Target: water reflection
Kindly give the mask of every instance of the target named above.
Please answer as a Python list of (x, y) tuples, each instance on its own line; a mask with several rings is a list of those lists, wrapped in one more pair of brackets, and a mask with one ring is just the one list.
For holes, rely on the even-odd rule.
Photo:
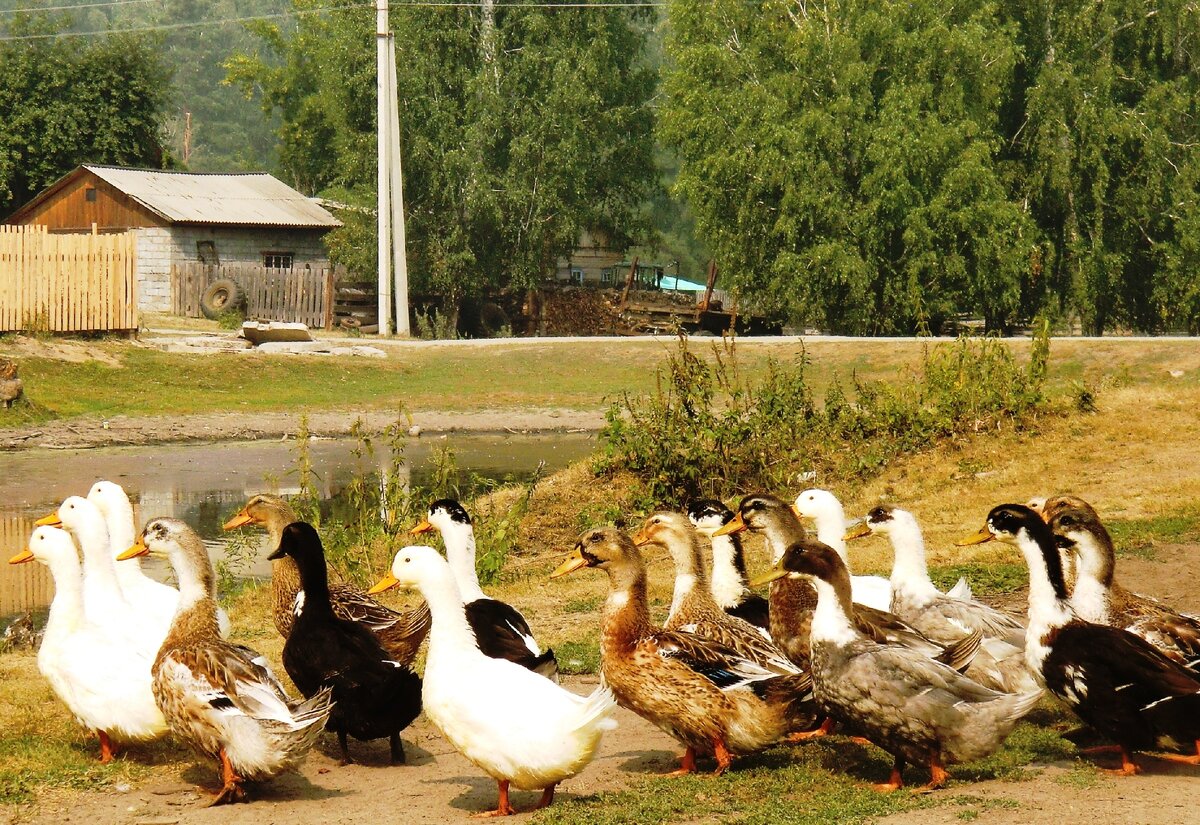
[[(0, 454), (0, 554), (3, 562), (24, 548), (36, 519), (52, 511), (68, 495), (85, 495), (94, 481), (103, 478), (120, 483), (131, 496), (139, 523), (159, 515), (183, 519), (201, 534), (216, 559), (224, 550), (220, 525), (254, 492), (273, 492), (287, 496), (298, 491), (294, 442), (250, 442), (229, 444), (199, 444)], [(589, 454), (595, 437), (587, 434), (494, 436), (462, 435), (411, 441), (406, 449), (406, 470), (412, 483), (424, 484), (432, 473), (434, 452), (443, 445), (453, 448), (460, 473), (493, 479), (528, 478), (542, 460), (553, 471)], [(308, 446), (322, 500), (333, 501), (356, 474), (380, 468), (386, 456), (357, 456), (358, 441), (349, 439), (313, 440)], [(37, 563), (15, 566), (0, 563), (0, 617), (48, 604), (54, 589), (47, 570)], [(153, 561), (143, 565), (149, 574), (167, 577), (165, 567)], [(250, 575), (267, 575), (270, 565), (260, 556)]]

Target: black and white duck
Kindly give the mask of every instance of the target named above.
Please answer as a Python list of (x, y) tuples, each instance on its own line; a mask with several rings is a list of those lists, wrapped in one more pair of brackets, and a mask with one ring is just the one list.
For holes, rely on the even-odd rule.
[(992, 509), (982, 530), (961, 543), (970, 544), (996, 539), (1018, 547), (1030, 569), (1026, 654), (1030, 669), (1040, 675), (1046, 687), (1103, 736), (1115, 740), (1123, 765), (1115, 772), (1129, 776), (1139, 771), (1134, 753), (1158, 747), (1181, 751), (1186, 755), (1171, 754), (1165, 758), (1200, 765), (1200, 675), (1170, 659), (1140, 637), (1118, 628), (1088, 622), (1077, 616), (1070, 604), (1054, 534), (1037, 512), (1022, 504), (1005, 504)]
[(542, 651), (523, 615), (510, 605), (487, 595), (481, 589), (476, 568), (476, 544), (471, 517), (458, 501), (440, 498), (430, 505), (426, 519), (411, 529), (411, 534), (421, 534), (435, 529), (441, 534), (450, 566), (453, 571), (464, 601), (464, 609), (481, 651), (488, 656), (507, 659), (549, 678), (557, 680), (558, 666), (553, 650)]
[(344, 764), (352, 761), (348, 752), (347, 735), (363, 741), (388, 737), (393, 762), (404, 762), (405, 756), (399, 733), (419, 715), (421, 708), (421, 678), (407, 666), (392, 660), (376, 638), (364, 625), (337, 617), (330, 603), (326, 563), (320, 539), (312, 525), (297, 521), (284, 529), (278, 547), (271, 556), (291, 556), (299, 570), (302, 586), (295, 600), (296, 619), (283, 650), (283, 664), (291, 679), (306, 697), (331, 688), (334, 706), (326, 728), (338, 735)]
[(715, 532), (733, 519), (735, 513), (720, 501), (713, 498), (693, 501), (688, 507), (688, 518), (699, 533), (710, 539), (712, 559), (710, 589), (715, 602), (728, 614), (744, 620), (769, 633), (769, 605), (767, 599), (756, 593), (748, 586), (745, 560), (740, 536), (736, 534), (714, 536)]

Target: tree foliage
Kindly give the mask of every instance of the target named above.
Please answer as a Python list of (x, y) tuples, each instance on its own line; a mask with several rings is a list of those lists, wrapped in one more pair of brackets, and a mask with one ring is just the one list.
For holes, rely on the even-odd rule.
[[(115, 35), (98, 39), (52, 38), (0, 40), (0, 155), (0, 215), (7, 214), (54, 181), (82, 163), (94, 163), (160, 167), (168, 161), (160, 134), (169, 75), (151, 41), (134, 35)], [(42, 16), (18, 16), (7, 29), (13, 38), (53, 34), (61, 29), (61, 22)]]
[[(527, 287), (540, 281), (576, 242), (581, 228), (603, 228), (620, 244), (644, 236), (647, 223), (639, 210), (654, 182), (652, 119), (647, 105), (656, 79), (640, 60), (646, 30), (635, 14), (619, 9), (560, 9), (504, 4), (494, 9), (494, 27), (486, 24), (479, 8), (400, 6), (392, 10), (391, 23), (397, 39), (397, 64), (409, 266), (414, 288), (458, 298), (496, 287)], [(347, 5), (340, 10), (302, 17), (294, 36), (266, 24), (256, 28), (278, 63), (243, 56), (231, 64), (231, 76), (245, 88), (259, 91), (265, 107), (282, 118), (280, 158), (284, 173), (305, 188), (373, 208), (376, 172), (374, 12)], [(332, 241), (342, 260), (368, 273), (374, 268), (374, 229), (370, 221), (354, 218)], [(314, 0), (293, 0), (300, 11), (315, 7)]]
[(1194, 49), (1200, 33), (1200, 12), (1194, 2), (1000, 3), (989, 0), (836, 0), (823, 4), (790, 0), (673, 0), (661, 134), (683, 159), (676, 189), (691, 202), (700, 231), (739, 291), (761, 306), (842, 332), (906, 332), (933, 327), (960, 311), (980, 314), (994, 330), (1044, 311), (1081, 321), (1091, 332), (1122, 325), (1149, 330), (1197, 324), (1195, 236), (1200, 135)]

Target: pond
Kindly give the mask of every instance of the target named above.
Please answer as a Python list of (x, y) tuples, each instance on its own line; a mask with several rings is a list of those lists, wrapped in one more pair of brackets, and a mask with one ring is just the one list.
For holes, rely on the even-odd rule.
[[(0, 563), (23, 549), (37, 519), (53, 511), (68, 495), (85, 495), (96, 480), (105, 479), (121, 484), (133, 501), (138, 523), (157, 516), (172, 516), (186, 521), (204, 538), (214, 558), (219, 558), (224, 548), (221, 524), (256, 492), (272, 492), (287, 496), (300, 491), (296, 470), (297, 445), (294, 441), (169, 445), (46, 452), (0, 453)], [(595, 444), (595, 434), (572, 433), (529, 435), (456, 435), (410, 440), (404, 452), (409, 483), (421, 485), (430, 480), (442, 447), (452, 449), (460, 477), (474, 476), (494, 480), (528, 480), (542, 461), (550, 473), (590, 454)], [(355, 476), (379, 468), (385, 456), (359, 457), (360, 443), (354, 439), (315, 439), (308, 443), (317, 488), (324, 501), (333, 501)], [(15, 566), (0, 564), (0, 617), (47, 605), (54, 594), (48, 571), (38, 563)], [(263, 553), (247, 574), (264, 577), (270, 571)], [(164, 578), (169, 574), (158, 562), (145, 564), (147, 571)]]

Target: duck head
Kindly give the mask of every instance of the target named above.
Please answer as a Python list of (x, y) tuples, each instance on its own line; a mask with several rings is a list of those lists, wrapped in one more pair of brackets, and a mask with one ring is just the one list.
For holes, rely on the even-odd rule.
[(68, 558), (77, 565), (78, 561), (76, 547), (69, 533), (60, 528), (48, 526), (39, 526), (32, 533), (26, 548), (9, 559), (8, 563), (14, 565), (37, 561), (50, 567), (57, 558)]
[(472, 527), (472, 519), (463, 506), (457, 500), (447, 498), (434, 501), (429, 506), (426, 519), (411, 529), (410, 534), (421, 534), (435, 529), (444, 535), (449, 531), (469, 531)]
[(394, 588), (410, 589), (423, 587), (434, 581), (454, 583), (447, 561), (435, 549), (425, 546), (412, 545), (403, 548), (395, 554), (390, 568), (383, 578), (368, 590), (368, 594), (378, 594)]
[(1111, 537), (1101, 522), (1097, 513), (1087, 502), (1072, 496), (1061, 496), (1050, 500), (1042, 516), (1048, 518), (1048, 524), (1058, 548), (1074, 554), (1080, 574), (1088, 576), (1108, 586), (1112, 585), (1115, 562), (1115, 551)]
[(812, 519), (819, 525), (824, 522), (829, 522), (841, 525), (845, 521), (844, 508), (835, 495), (826, 490), (814, 488), (801, 492), (794, 501), (793, 510), (799, 517)]
[(567, 575), (585, 567), (600, 569), (610, 573), (614, 568), (631, 563), (641, 566), (642, 560), (637, 547), (625, 533), (614, 527), (590, 529), (581, 534), (568, 558), (550, 574), (550, 578), (556, 578)]
[(280, 532), (286, 525), (298, 521), (294, 511), (284, 498), (271, 494), (262, 493), (252, 496), (243, 507), (222, 525), (222, 529), (227, 531), (250, 525), (269, 527), (275, 524)]
[(1049, 527), (1038, 513), (1023, 504), (1003, 504), (995, 507), (990, 511), (983, 528), (973, 535), (956, 542), (957, 546), (966, 546), (995, 540), (1016, 546), (1025, 557), (1032, 570), (1044, 570), (1057, 598), (1066, 599), (1066, 589), (1061, 560), (1055, 538)]
[(703, 499), (691, 502), (688, 506), (687, 511), (688, 519), (698, 532), (710, 537), (718, 530), (734, 518), (734, 512), (717, 499)]
[(844, 591), (848, 595), (850, 591), (850, 578), (846, 566), (834, 549), (818, 541), (806, 538), (791, 544), (769, 570), (752, 580), (751, 585), (757, 586), (787, 577), (792, 579), (811, 578), (819, 579), (830, 584), (838, 592)]

